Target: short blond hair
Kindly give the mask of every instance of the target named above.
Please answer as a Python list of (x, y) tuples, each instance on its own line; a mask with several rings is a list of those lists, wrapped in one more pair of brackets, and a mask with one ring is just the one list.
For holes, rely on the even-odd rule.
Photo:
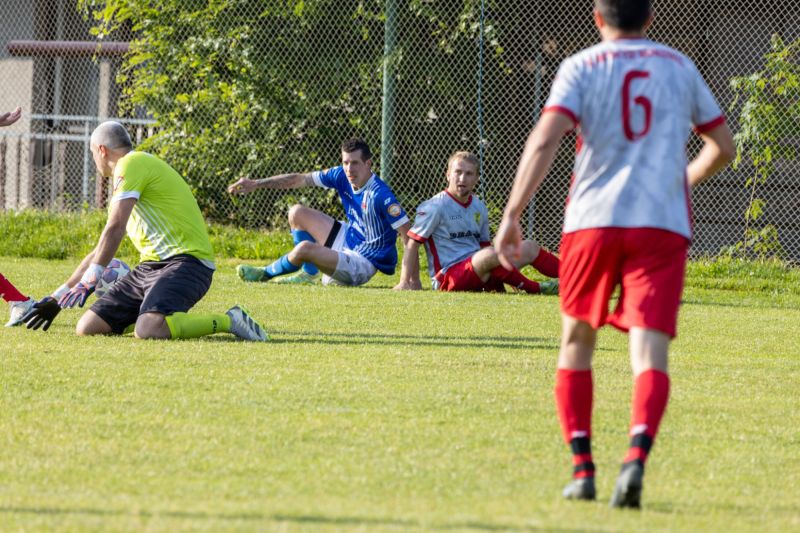
[(478, 157), (474, 154), (468, 151), (456, 151), (449, 157), (447, 166), (448, 170), (453, 162), (457, 160), (465, 161), (473, 165), (477, 170), (479, 166), (479, 161)]

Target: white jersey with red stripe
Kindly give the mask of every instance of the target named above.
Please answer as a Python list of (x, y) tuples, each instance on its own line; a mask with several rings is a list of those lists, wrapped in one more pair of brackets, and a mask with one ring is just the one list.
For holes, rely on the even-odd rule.
[(686, 146), (692, 127), (699, 132), (709, 131), (723, 123), (725, 119), (713, 95), (692, 61), (678, 51), (647, 39), (623, 39), (603, 42), (566, 59), (560, 67), (544, 110), (564, 113), (572, 119), (579, 131), (578, 151), (565, 215), (564, 232), (568, 233), (583, 229), (606, 227), (647, 227), (664, 229), (691, 238), (691, 217), (686, 171), (687, 163)]
[(438, 282), (449, 267), (471, 256), (482, 247), (490, 244), (488, 211), (484, 203), (472, 194), (465, 204), (461, 202), (445, 190), (419, 205), (412, 228), (408, 231), (408, 236), (418, 242), (424, 244), (427, 256), (429, 274), (432, 279), (434, 288), (438, 288)]

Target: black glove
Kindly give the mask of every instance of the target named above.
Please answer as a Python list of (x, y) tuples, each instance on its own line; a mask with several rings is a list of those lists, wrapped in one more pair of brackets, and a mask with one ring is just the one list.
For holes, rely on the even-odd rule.
[(57, 300), (50, 296), (46, 296), (34, 304), (33, 308), (25, 315), (23, 316), (22, 321), (26, 323), (28, 329), (38, 329), (41, 327), (46, 332), (54, 319), (61, 310)]

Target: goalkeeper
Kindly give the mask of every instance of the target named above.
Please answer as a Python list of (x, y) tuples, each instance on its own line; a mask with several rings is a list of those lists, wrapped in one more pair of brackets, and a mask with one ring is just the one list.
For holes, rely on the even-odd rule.
[(134, 151), (127, 131), (120, 123), (109, 121), (99, 125), (91, 135), (90, 148), (99, 173), (114, 180), (114, 192), (110, 203), (107, 223), (94, 250), (88, 254), (65, 284), (51, 295), (38, 302), (25, 318), (29, 328), (48, 327), (61, 308), (82, 307), (94, 289), (104, 269), (116, 252), (126, 232), (140, 253), (142, 262), (93, 304), (79, 320), (76, 330), (78, 335), (118, 334), (132, 330), (139, 339), (193, 338), (220, 332), (229, 332), (245, 340), (266, 341), (268, 336), (241, 306), (234, 306), (225, 313), (191, 314), (186, 313), (208, 292), (215, 268), (213, 253), (206, 226), (196, 201), (184, 179), (165, 162), (148, 153)]

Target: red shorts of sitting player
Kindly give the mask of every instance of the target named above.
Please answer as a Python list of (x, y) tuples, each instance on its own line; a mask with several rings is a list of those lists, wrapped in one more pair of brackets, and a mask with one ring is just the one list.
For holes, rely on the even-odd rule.
[(474, 270), (471, 256), (449, 267), (445, 273), (438, 278), (439, 284), (439, 290), (443, 291), (496, 292), (504, 292), (504, 287), (502, 282), (490, 277), (487, 282), (483, 282)]
[[(673, 232), (652, 228), (597, 228), (577, 231), (563, 235), (561, 246), (560, 285), (561, 309), (564, 314), (589, 323), (594, 329), (609, 324), (623, 331), (636, 327), (658, 330), (675, 338), (678, 310), (683, 288), (689, 239)], [(617, 285), (621, 288), (615, 309), (609, 314), (609, 301)]]

